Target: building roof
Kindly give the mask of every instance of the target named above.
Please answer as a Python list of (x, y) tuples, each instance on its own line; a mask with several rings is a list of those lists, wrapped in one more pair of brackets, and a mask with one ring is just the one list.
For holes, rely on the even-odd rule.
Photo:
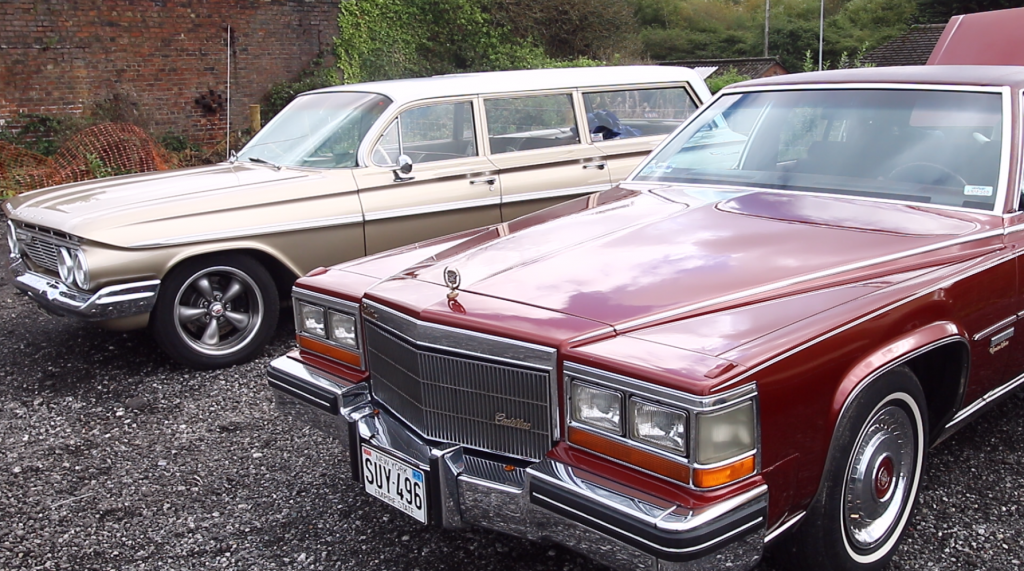
[(789, 73), (776, 57), (754, 57), (748, 58), (706, 59), (700, 60), (679, 60), (658, 62), (659, 65), (668, 66), (679, 66), (692, 68), (704, 79), (723, 75), (733, 68), (740, 75), (752, 78), (760, 78), (775, 64), (787, 73)]
[(824, 84), (911, 84), (934, 85), (999, 86), (1009, 86), (1017, 89), (1024, 88), (1024, 66), (938, 65), (926, 65), (923, 66), (857, 68), (783, 75), (746, 81), (729, 86), (725, 89), (741, 87), (764, 87), (780, 85), (809, 86)]
[(645, 83), (671, 83), (687, 81), (705, 101), (709, 96), (703, 81), (693, 70), (681, 67), (647, 66), (613, 66), (502, 71), (455, 74), (334, 86), (306, 93), (343, 92), (368, 92), (382, 94), (400, 104), (410, 101), (438, 97), (575, 88), (599, 87)]
[(931, 24), (929, 25), (916, 25), (900, 36), (865, 54), (860, 60), (864, 63), (872, 63), (879, 67), (922, 65), (926, 64), (933, 50), (943, 33), (947, 24)]

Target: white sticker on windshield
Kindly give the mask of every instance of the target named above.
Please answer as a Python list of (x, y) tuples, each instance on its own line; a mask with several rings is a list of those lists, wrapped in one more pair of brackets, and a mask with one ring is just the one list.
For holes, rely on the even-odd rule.
[(964, 188), (964, 195), (971, 196), (983, 196), (987, 197), (993, 195), (993, 187), (987, 186), (966, 185)]

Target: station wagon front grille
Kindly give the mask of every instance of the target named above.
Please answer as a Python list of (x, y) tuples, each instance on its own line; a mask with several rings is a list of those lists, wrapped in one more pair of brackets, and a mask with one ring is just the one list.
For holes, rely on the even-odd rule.
[(552, 446), (551, 379), (551, 372), (524, 365), (495, 363), (485, 358), (448, 354), (439, 350), (418, 347), (415, 341), (405, 339), (371, 320), (364, 329), (371, 376), (371, 390), (375, 397), (428, 439), (539, 461)]
[(68, 234), (33, 224), (19, 222), (20, 234), (28, 238), (20, 240), (21, 246), (35, 264), (43, 268), (56, 272), (58, 271), (58, 247), (63, 245), (74, 247), (77, 241), (74, 237)]

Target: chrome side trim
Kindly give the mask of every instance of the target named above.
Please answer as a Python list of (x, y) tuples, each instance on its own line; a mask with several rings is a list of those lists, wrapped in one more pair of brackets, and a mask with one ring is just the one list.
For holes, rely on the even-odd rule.
[(954, 416), (952, 420), (946, 425), (944, 433), (939, 438), (940, 441), (946, 438), (960, 428), (960, 424), (980, 413), (985, 409), (994, 404), (1014, 390), (1024, 384), (1024, 374), (1023, 374), (1005, 384), (990, 391), (970, 405), (962, 410)]
[(572, 339), (568, 343), (573, 344), (608, 334), (614, 334), (616, 330), (612, 327), (608, 326)]
[(1014, 323), (1018, 320), (1018, 316), (1011, 316), (979, 332), (972, 336), (971, 340), (976, 342), (981, 340)]
[(603, 191), (612, 188), (613, 184), (600, 184), (546, 191), (524, 193), (518, 194), (502, 194), (502, 203), (510, 203), (523, 201), (562, 197), (579, 194), (588, 194)]
[(998, 229), (917, 248), (872, 259), (853, 263), (807, 275), (781, 281), (696, 303), (690, 305), (618, 324), (615, 329), (619, 333), (657, 321), (670, 318), (704, 308), (764, 293), (823, 278), (926, 253), (949, 247), (1004, 235), (1004, 229)]
[(363, 214), (356, 214), (303, 221), (255, 226), (221, 231), (187, 235), (171, 238), (143, 241), (130, 244), (128, 248), (151, 248), (195, 243), (209, 241), (243, 238), (284, 232), (288, 232), (363, 223)]
[(366, 222), (385, 219), (447, 211), (487, 206), (500, 204), (502, 198), (498, 195), (486, 198), (426, 205), (366, 213), (365, 218)]
[[(552, 371), (556, 368), (556, 349), (489, 335), (468, 330), (457, 329), (417, 320), (372, 301), (363, 300), (363, 317), (379, 324), (400, 335), (412, 344), (468, 355), (492, 359), (512, 364), (525, 364)], [(366, 315), (368, 310), (375, 316)]]
[(887, 312), (944, 288), (949, 287), (960, 280), (965, 279), (999, 264), (1007, 262), (1021, 256), (1024, 251), (1020, 251), (997, 259), (973, 269), (969, 272), (962, 274), (908, 297), (893, 303), (852, 322), (824, 334), (780, 355), (750, 369), (737, 377), (711, 389), (713, 392), (733, 385), (782, 360), (818, 343)]
[(764, 543), (768, 544), (787, 531), (792, 528), (802, 520), (806, 514), (805, 510), (788, 519), (765, 536)]

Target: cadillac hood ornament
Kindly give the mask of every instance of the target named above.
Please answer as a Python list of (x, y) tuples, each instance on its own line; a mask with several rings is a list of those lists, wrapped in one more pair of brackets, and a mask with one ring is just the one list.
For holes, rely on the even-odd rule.
[(443, 271), (445, 282), (450, 290), (446, 297), (450, 300), (455, 300), (458, 295), (458, 289), (461, 284), (461, 276), (458, 270), (454, 268), (445, 267)]

